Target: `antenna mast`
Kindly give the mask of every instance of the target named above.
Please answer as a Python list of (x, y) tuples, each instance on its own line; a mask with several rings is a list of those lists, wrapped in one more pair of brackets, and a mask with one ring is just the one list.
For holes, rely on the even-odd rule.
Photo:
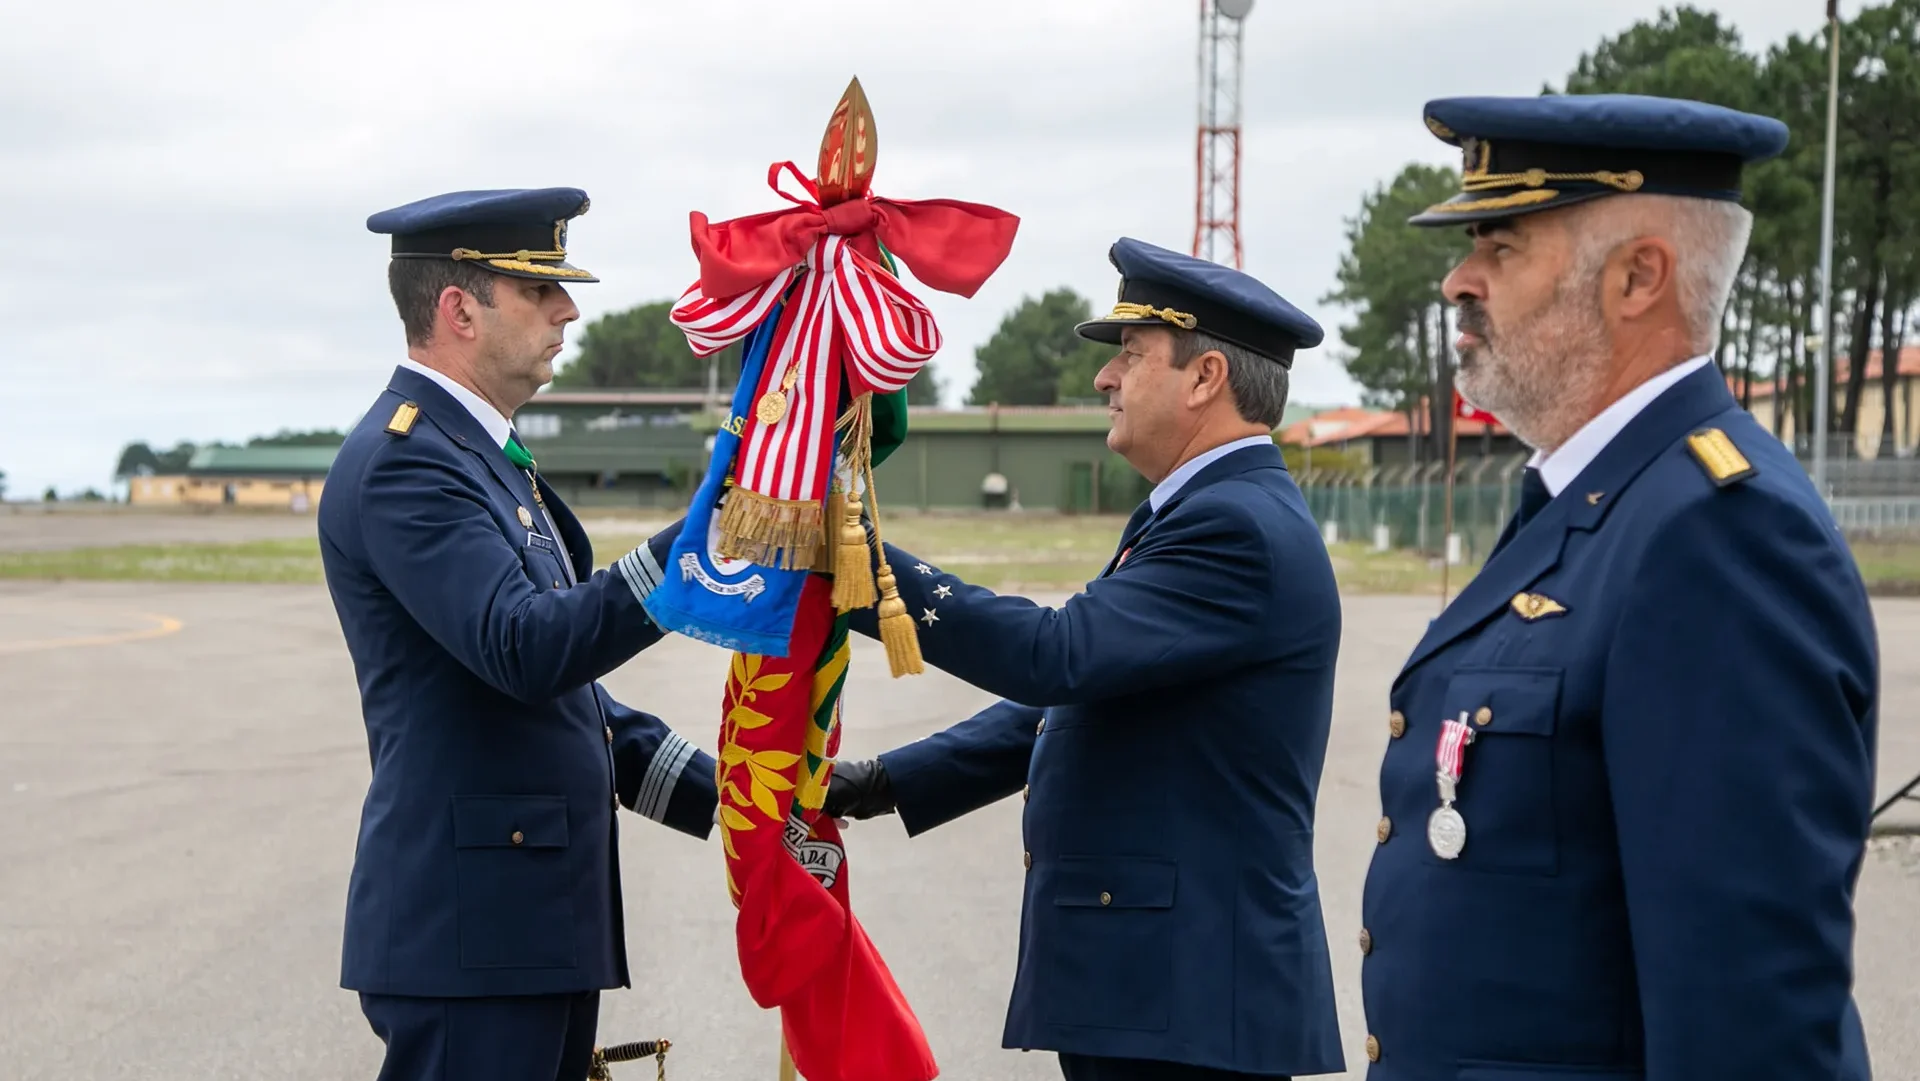
[(1242, 269), (1244, 256), (1240, 226), (1242, 43), (1244, 21), (1253, 6), (1253, 0), (1199, 0), (1200, 26), (1198, 54), (1198, 101), (1196, 210), (1193, 255)]

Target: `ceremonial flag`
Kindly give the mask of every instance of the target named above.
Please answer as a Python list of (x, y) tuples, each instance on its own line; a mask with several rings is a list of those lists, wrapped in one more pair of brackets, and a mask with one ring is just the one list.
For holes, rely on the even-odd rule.
[(750, 994), (762, 1008), (781, 1008), (783, 1032), (796, 1069), (808, 1081), (931, 1081), (939, 1071), (916, 1018), (876, 949), (852, 913), (844, 846), (833, 820), (820, 813), (838, 740), (841, 695), (850, 655), (846, 616), (832, 613), (829, 579), (813, 574), (807, 582), (793, 631), (790, 659), (735, 654), (727, 681), (719, 768), (721, 825), (729, 892), (737, 908), (736, 933), (742, 976)]
[[(716, 223), (694, 212), (691, 233), (701, 272), (670, 313), (699, 356), (746, 340), (744, 366), (711, 465), (649, 609), (664, 628), (734, 649), (724, 697), (718, 770), (719, 814), (742, 978), (757, 1004), (781, 1010), (785, 1046), (806, 1081), (930, 1081), (938, 1072), (918, 1022), (850, 907), (845, 850), (832, 820), (820, 815), (837, 740), (840, 696), (847, 668), (846, 614), (873, 606), (893, 676), (922, 671), (916, 631), (881, 551), (872, 469), (906, 432), (904, 388), (941, 344), (931, 311), (903, 285), (893, 259), (897, 252), (930, 287), (971, 296), (1008, 254), (1018, 219), (994, 208), (946, 200), (892, 201), (869, 194), (875, 146), (871, 112), (856, 79), (843, 97), (822, 143), (818, 178), (810, 181), (788, 162), (770, 168), (768, 182), (794, 208)], [(790, 173), (805, 190), (804, 198), (781, 191), (780, 180)]]

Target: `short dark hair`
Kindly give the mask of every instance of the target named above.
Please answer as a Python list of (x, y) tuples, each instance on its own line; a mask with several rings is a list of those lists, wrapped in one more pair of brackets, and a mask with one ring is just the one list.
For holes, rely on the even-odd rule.
[(407, 343), (411, 346), (425, 345), (431, 337), (439, 297), (448, 286), (456, 287), (470, 294), (484, 306), (493, 308), (496, 274), (468, 262), (445, 259), (415, 258), (395, 258), (390, 261), (388, 278), (390, 291), (404, 327)]
[(1238, 415), (1245, 421), (1263, 424), (1271, 430), (1278, 428), (1284, 417), (1289, 391), (1289, 373), (1287, 367), (1240, 346), (1220, 340), (1202, 332), (1173, 328), (1172, 367), (1181, 371), (1196, 358), (1210, 351), (1219, 351), (1229, 363), (1228, 384)]

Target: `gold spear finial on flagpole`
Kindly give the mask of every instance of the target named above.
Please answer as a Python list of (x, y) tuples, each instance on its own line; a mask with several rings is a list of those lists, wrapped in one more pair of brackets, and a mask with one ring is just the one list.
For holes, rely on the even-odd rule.
[(866, 195), (870, 188), (877, 157), (877, 140), (874, 116), (859, 80), (855, 76), (834, 109), (821, 144), (816, 181), (821, 206), (829, 206)]

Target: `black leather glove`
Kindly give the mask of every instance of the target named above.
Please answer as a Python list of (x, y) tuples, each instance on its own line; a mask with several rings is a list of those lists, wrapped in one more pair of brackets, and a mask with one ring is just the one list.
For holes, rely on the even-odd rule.
[(894, 798), (888, 776), (882, 763), (877, 759), (835, 762), (823, 806), (824, 812), (834, 818), (849, 818), (861, 820), (895, 812)]

